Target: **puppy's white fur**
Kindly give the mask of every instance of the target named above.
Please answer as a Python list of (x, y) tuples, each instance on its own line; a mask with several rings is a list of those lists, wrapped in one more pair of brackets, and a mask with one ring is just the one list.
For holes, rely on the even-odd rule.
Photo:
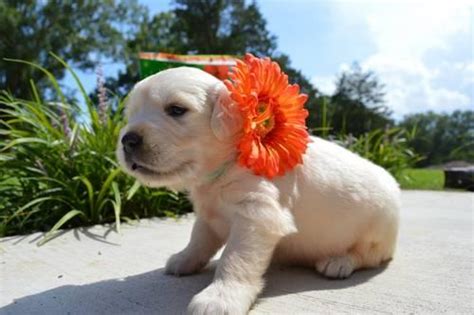
[[(239, 136), (240, 124), (227, 91), (220, 81), (200, 70), (183, 67), (161, 72), (138, 83), (131, 93), (127, 106), (128, 124), (121, 134), (132, 131), (142, 135), (143, 141), (141, 151), (127, 160), (119, 141), (117, 152), (118, 158), (126, 171), (147, 185), (155, 187), (165, 186), (188, 190), (197, 217), (188, 246), (170, 258), (165, 269), (168, 273), (178, 275), (189, 274), (200, 271), (225, 243), (226, 247), (218, 264), (214, 281), (204, 290), (192, 299), (188, 310), (193, 314), (242, 314), (247, 312), (263, 287), (262, 277), (271, 261), (308, 266), (329, 277), (342, 278), (349, 276), (356, 269), (377, 266), (391, 258), (394, 252), (398, 229), (399, 189), (397, 183), (385, 170), (333, 143), (313, 137), (304, 156), (304, 163), (285, 175), (272, 181), (254, 175), (247, 169), (236, 164), (236, 141)], [(187, 107), (188, 112), (181, 117), (170, 117), (164, 109), (171, 104)], [(146, 169), (132, 170), (131, 163), (143, 165)]]

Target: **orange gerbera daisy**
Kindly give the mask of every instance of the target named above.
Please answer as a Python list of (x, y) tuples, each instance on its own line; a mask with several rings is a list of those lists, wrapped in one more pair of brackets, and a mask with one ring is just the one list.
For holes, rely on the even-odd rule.
[(230, 80), (224, 82), (230, 92), (231, 97), (239, 107), (243, 120), (243, 135), (238, 144), (239, 155), (238, 160), (239, 164), (252, 170), (257, 175), (271, 179), (293, 169), (297, 164), (302, 163), (302, 157), (309, 141), (309, 137), (305, 123), (308, 113), (304, 106), (308, 96), (300, 93), (300, 89), (297, 84), (289, 85), (288, 76), (282, 72), (278, 64), (267, 58), (259, 59), (250, 54), (246, 54), (244, 61), (237, 60), (237, 64), (229, 75)]

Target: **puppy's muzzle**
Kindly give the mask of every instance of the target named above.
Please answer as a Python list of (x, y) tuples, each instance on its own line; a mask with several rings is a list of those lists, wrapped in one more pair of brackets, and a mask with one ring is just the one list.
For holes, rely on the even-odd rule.
[(132, 153), (140, 147), (143, 143), (143, 137), (138, 134), (134, 132), (128, 132), (122, 137), (121, 142), (123, 146), (125, 153), (130, 154)]

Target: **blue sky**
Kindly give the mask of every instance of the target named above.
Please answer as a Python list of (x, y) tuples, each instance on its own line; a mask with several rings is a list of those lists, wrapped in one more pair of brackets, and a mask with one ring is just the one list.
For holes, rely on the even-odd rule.
[[(420, 0), (378, 1), (361, 1), (351, 0), (341, 1), (279, 0), (257, 1), (271, 33), (278, 37), (278, 50), (289, 55), (295, 68), (300, 69), (312, 82), (318, 88), (330, 94), (334, 89), (334, 82), (337, 74), (348, 68), (353, 61), (359, 62), (363, 68), (375, 71), (386, 87), (386, 98), (388, 106), (393, 110), (395, 118), (400, 118), (406, 114), (431, 110), (438, 112), (450, 112), (456, 109), (473, 109), (474, 105), (474, 8), (473, 4), (466, 1), (424, 1)], [(168, 10), (171, 6), (165, 1), (140, 0), (153, 13)], [(81, 73), (81, 77), (86, 81), (87, 88), (91, 90), (95, 83), (95, 74)], [(104, 69), (106, 75), (113, 75), (119, 67), (105, 64)], [(71, 84), (70, 78), (65, 79), (66, 84)]]

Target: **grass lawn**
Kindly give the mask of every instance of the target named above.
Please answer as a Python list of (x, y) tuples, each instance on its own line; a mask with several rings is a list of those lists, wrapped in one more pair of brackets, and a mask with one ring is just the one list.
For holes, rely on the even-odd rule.
[(444, 174), (443, 170), (433, 169), (407, 169), (402, 172), (401, 178), (399, 178), (399, 182), (402, 189), (412, 189), (435, 190), (442, 190), (444, 186)]

